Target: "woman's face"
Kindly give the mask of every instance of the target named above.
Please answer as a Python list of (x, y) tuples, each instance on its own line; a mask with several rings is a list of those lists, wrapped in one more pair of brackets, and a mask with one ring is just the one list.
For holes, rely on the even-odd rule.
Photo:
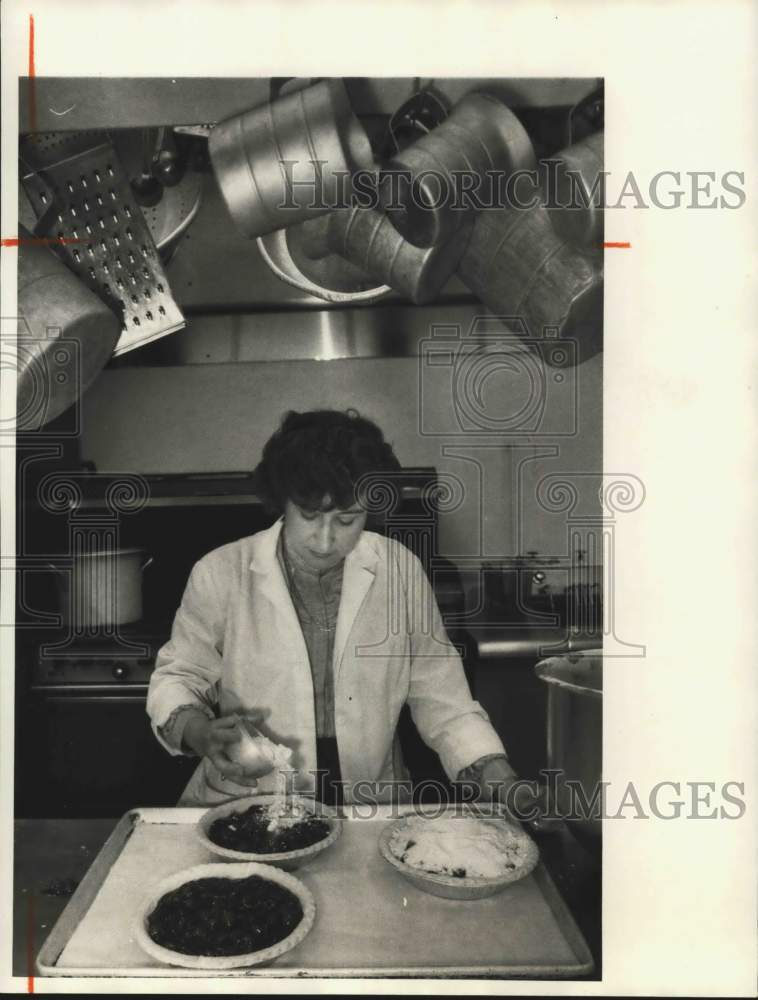
[[(287, 549), (298, 561), (313, 572), (322, 572), (339, 564), (356, 545), (366, 523), (366, 513), (357, 503), (348, 509), (340, 509), (312, 511), (304, 509), (288, 500), (284, 512), (284, 530)], [(324, 507), (329, 503), (326, 497)]]

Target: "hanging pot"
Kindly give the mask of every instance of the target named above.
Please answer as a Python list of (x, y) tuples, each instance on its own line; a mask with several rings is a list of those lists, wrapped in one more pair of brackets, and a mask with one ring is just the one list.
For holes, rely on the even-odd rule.
[(138, 621), (142, 618), (142, 572), (154, 561), (140, 548), (120, 548), (108, 550), (77, 553), (68, 559), (57, 564), (49, 563), (48, 567), (58, 575), (58, 591), (60, 608), (65, 624), (79, 630)]
[(598, 251), (602, 249), (604, 224), (603, 211), (605, 196), (603, 168), (604, 164), (604, 133), (600, 131), (555, 154), (543, 166), (544, 171), (552, 171), (552, 178), (545, 178), (545, 184), (553, 197), (549, 199), (551, 220), (556, 233), (563, 239), (577, 246)]
[(448, 243), (471, 218), (478, 207), (499, 204), (501, 180), (517, 171), (530, 169), (537, 165), (532, 142), (518, 119), (498, 97), (492, 94), (475, 92), (462, 98), (442, 123), (392, 158), (382, 172), (380, 187), (382, 206), (404, 238), (417, 247), (428, 247)]
[(377, 209), (353, 207), (335, 210), (328, 215), (287, 230), (289, 244), (296, 259), (295, 247), (299, 247), (301, 254), (314, 260), (327, 259), (336, 254), (345, 267), (353, 266), (417, 304), (424, 304), (433, 300), (453, 273), (464, 251), (470, 230), (470, 221), (449, 241), (430, 248), (420, 248), (407, 241), (397, 230), (387, 215)]
[(34, 237), (30, 231), (20, 225), (18, 259), (18, 325), (16, 350), (17, 384), (17, 424), (19, 431), (34, 431), (61, 414), (86, 390), (111, 357), (121, 332), (121, 320), (49, 248)]
[(352, 110), (344, 84), (338, 79), (329, 79), (274, 100), (216, 125), (209, 135), (209, 151), (216, 178), (230, 214), (241, 231), (249, 238), (256, 238), (325, 213), (349, 200), (351, 193), (350, 177), (358, 170), (373, 171), (373, 156), (367, 135)]
[(304, 252), (301, 245), (303, 226), (292, 226), (258, 238), (257, 245), (265, 263), (279, 279), (300, 290), (321, 300), (342, 304), (371, 302), (388, 294), (391, 289), (386, 285), (379, 284), (368, 275), (336, 253), (329, 253), (315, 257)]
[[(577, 365), (602, 351), (603, 287), (602, 260), (600, 256), (583, 252), (561, 238), (554, 231), (548, 210), (539, 203), (529, 208), (504, 208), (479, 211), (458, 269), (458, 276), (494, 314), (508, 319), (516, 333), (525, 333), (529, 347), (535, 347), (547, 337), (544, 354), (547, 362), (561, 367), (572, 354)], [(570, 341), (570, 351), (559, 345)]]

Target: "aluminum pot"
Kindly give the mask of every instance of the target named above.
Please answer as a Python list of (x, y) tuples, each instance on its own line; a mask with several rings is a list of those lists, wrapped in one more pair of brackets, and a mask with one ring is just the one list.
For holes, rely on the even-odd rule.
[(60, 607), (64, 622), (78, 630), (137, 621), (142, 618), (142, 572), (154, 561), (140, 548), (119, 548), (115, 549), (79, 553), (58, 564), (49, 563), (49, 568), (58, 575), (58, 588)]
[(541, 338), (551, 337), (542, 353), (550, 365), (563, 366), (568, 358), (578, 365), (601, 351), (603, 344), (603, 272), (601, 259), (577, 248), (555, 234), (547, 208), (535, 203), (531, 208), (490, 209), (479, 212), (457, 270), (460, 278), (491, 312), (514, 323), (514, 332), (525, 335), (527, 345), (534, 348)]
[(316, 259), (330, 259), (334, 256), (389, 287), (416, 304), (423, 304), (433, 300), (453, 273), (465, 249), (472, 222), (466, 221), (456, 235), (447, 242), (426, 249), (416, 247), (402, 236), (384, 213), (377, 209), (353, 207), (335, 211), (287, 230), (288, 238), (294, 256), (299, 245), (304, 256)]
[(46, 246), (21, 225), (18, 261), (18, 313), (16, 355), (17, 385), (17, 418), (19, 431), (35, 431), (58, 416), (74, 403), (95, 379), (111, 357), (121, 331), (121, 324), (115, 313), (102, 301)]
[(604, 165), (604, 133), (600, 131), (558, 153), (547, 161), (546, 169), (555, 170), (554, 179), (549, 188), (554, 188), (555, 202), (550, 209), (551, 220), (556, 233), (563, 239), (579, 247), (597, 250), (602, 248), (604, 224), (603, 209), (605, 194), (603, 169)]
[[(519, 170), (530, 170), (537, 164), (531, 139), (517, 118), (496, 94), (475, 92), (464, 95), (444, 121), (410, 146), (396, 154), (382, 171), (380, 190), (382, 205), (400, 234), (414, 246), (424, 248), (449, 242), (469, 220), (478, 205), (491, 205), (499, 202), (500, 181)], [(463, 188), (462, 183), (464, 176), (467, 184), (473, 186)]]
[[(600, 786), (602, 771), (602, 652), (593, 650), (559, 657), (552, 657), (538, 663), (535, 669), (538, 677), (548, 684), (547, 745), (548, 769), (559, 772), (554, 783), (548, 785), (553, 789), (551, 806), (565, 821), (568, 827), (578, 840), (596, 854), (600, 851), (602, 825), (600, 796), (593, 800)], [(593, 807), (587, 810), (582, 807), (582, 799)]]
[[(346, 303), (371, 302), (389, 293), (391, 289), (386, 285), (379, 285), (368, 275), (336, 253), (328, 253), (316, 258), (304, 252), (302, 245), (304, 227), (310, 222), (274, 232), (258, 239), (257, 244), (263, 260), (279, 279), (308, 294), (329, 302)], [(310, 220), (318, 224), (321, 220)]]
[(338, 79), (329, 79), (282, 97), (217, 124), (209, 135), (209, 153), (219, 187), (234, 222), (247, 238), (256, 238), (325, 213), (350, 201), (351, 183), (344, 183), (358, 171), (373, 171), (373, 156), (367, 135), (352, 110), (344, 84)]

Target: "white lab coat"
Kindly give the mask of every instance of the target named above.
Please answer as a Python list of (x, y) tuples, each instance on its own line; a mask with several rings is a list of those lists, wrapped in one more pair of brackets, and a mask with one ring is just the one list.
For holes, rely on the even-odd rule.
[[(390, 798), (388, 792), (369, 793), (364, 783), (402, 780), (404, 774), (394, 735), (402, 705), (407, 702), (422, 739), (437, 752), (449, 778), (484, 755), (504, 753), (503, 745), (481, 707), (472, 699), (458, 654), (447, 638), (430, 584), (419, 561), (403, 544), (366, 531), (346, 558), (334, 649), (335, 729), (347, 801)], [(271, 528), (210, 552), (193, 567), (169, 641), (159, 652), (148, 692), (147, 708), (156, 736), (171, 753), (178, 753), (161, 738), (160, 729), (179, 706), (195, 704), (211, 716), (261, 709), (266, 715), (259, 728), (275, 741), (294, 748), (293, 767), (297, 769), (296, 787), (304, 792), (315, 789), (316, 739), (313, 687), (307, 649), (276, 553), (283, 521), (279, 520)], [(208, 759), (202, 759), (179, 804), (206, 805), (252, 791), (223, 778)], [(270, 774), (259, 780), (259, 791), (273, 790), (275, 780)]]

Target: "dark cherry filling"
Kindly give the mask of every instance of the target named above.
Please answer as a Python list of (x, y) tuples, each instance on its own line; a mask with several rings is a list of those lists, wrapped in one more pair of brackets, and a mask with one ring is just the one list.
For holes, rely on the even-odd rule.
[(250, 953), (270, 947), (288, 936), (302, 920), (303, 912), (299, 899), (291, 891), (276, 883), (254, 875), (243, 879), (205, 878), (186, 883), (162, 897), (148, 918), (147, 928), (151, 940), (164, 947), (186, 955), (227, 956)]
[(327, 821), (314, 816), (308, 817), (290, 827), (284, 827), (271, 831), (267, 829), (270, 819), (265, 805), (253, 805), (243, 812), (218, 819), (210, 826), (209, 837), (212, 842), (222, 847), (243, 852), (262, 854), (287, 852), (304, 848), (312, 845), (328, 836), (330, 829)]

